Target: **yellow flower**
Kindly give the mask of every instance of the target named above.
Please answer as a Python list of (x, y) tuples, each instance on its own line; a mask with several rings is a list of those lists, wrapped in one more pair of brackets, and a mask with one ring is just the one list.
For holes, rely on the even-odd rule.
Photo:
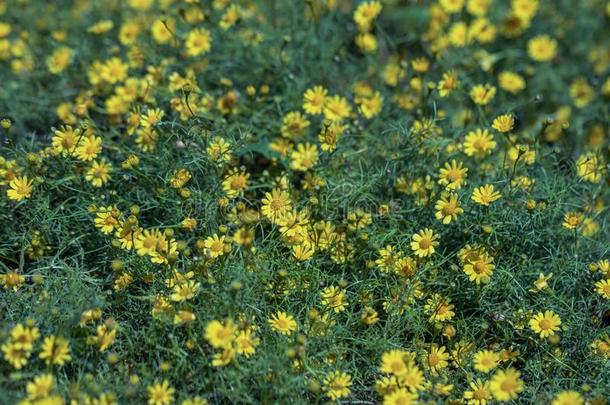
[(262, 201), (263, 205), (261, 209), (262, 214), (273, 222), (279, 219), (287, 212), (291, 209), (291, 202), (288, 193), (282, 190), (275, 188), (270, 192), (266, 192), (264, 197)]
[(410, 392), (405, 388), (399, 388), (394, 390), (390, 393), (384, 396), (383, 405), (414, 405), (418, 403), (417, 399), (418, 397), (416, 393)]
[(77, 158), (82, 161), (89, 161), (95, 159), (102, 150), (102, 138), (95, 136), (91, 136), (83, 138), (79, 144), (75, 152)]
[(492, 124), (492, 128), (496, 129), (497, 131), (502, 133), (506, 133), (512, 130), (514, 126), (514, 116), (511, 114), (505, 114), (499, 116), (495, 118)]
[(90, 167), (87, 171), (85, 176), (86, 180), (90, 182), (94, 187), (100, 187), (106, 183), (110, 178), (110, 173), (112, 169), (111, 164), (104, 160), (94, 161)]
[(539, 0), (511, 0), (511, 9), (516, 16), (523, 20), (531, 20), (537, 12), (539, 5)]
[(131, 45), (135, 43), (140, 33), (141, 29), (140, 25), (136, 22), (131, 21), (127, 21), (122, 24), (119, 31), (119, 40), (122, 45)]
[(590, 237), (596, 234), (599, 230), (599, 222), (595, 220), (592, 218), (585, 218), (583, 222), (583, 225), (581, 231), (583, 236), (588, 237)]
[(44, 339), (39, 357), (44, 360), (47, 365), (57, 365), (61, 366), (71, 359), (69, 343), (66, 339), (54, 336), (49, 336)]
[(144, 114), (140, 117), (139, 121), (139, 125), (144, 128), (148, 128), (153, 127), (159, 123), (165, 115), (164, 111), (158, 108), (153, 108), (155, 109), (150, 109)]
[(116, 337), (117, 331), (116, 323), (113, 321), (107, 321), (106, 323), (97, 327), (96, 332), (95, 341), (97, 344), (100, 352), (104, 351), (114, 343)]
[(223, 189), (228, 197), (231, 198), (237, 197), (243, 195), (244, 191), (248, 186), (248, 182), (250, 175), (249, 173), (242, 171), (232, 170), (223, 182)]
[(369, 31), (371, 27), (372, 23), (377, 17), (380, 13), (382, 9), (382, 3), (379, 1), (368, 1), (360, 4), (357, 8), (354, 13), (354, 20), (357, 24), (361, 32)]
[(185, 301), (193, 298), (197, 293), (200, 287), (200, 283), (196, 282), (192, 280), (186, 280), (186, 281), (178, 283), (173, 287), (173, 291), (170, 297), (172, 301), (179, 302)]
[(481, 105), (485, 105), (489, 103), (495, 96), (496, 90), (495, 86), (488, 84), (478, 84), (473, 87), (470, 92), (471, 98), (475, 104)]
[(292, 315), (290, 315), (285, 312), (280, 311), (271, 316), (268, 322), (272, 329), (277, 332), (284, 335), (291, 335), (293, 331), (297, 331), (298, 326)]
[(170, 383), (166, 380), (163, 380), (161, 383), (157, 382), (147, 388), (149, 398), (147, 403), (150, 405), (169, 405), (174, 401), (174, 397), (175, 389), (168, 384)]
[(323, 111), (325, 118), (332, 121), (338, 121), (342, 120), (346, 118), (350, 115), (351, 111), (351, 107), (348, 102), (345, 98), (337, 95), (326, 99)]
[(439, 82), (437, 88), (439, 92), (439, 97), (445, 97), (455, 90), (459, 87), (460, 83), (456, 70), (450, 70), (447, 72), (443, 73), (442, 79)]
[(144, 152), (152, 152), (156, 149), (156, 145), (159, 135), (159, 134), (154, 128), (150, 127), (148, 128), (143, 128), (139, 129), (136, 133), (136, 143), (140, 149)]
[(543, 62), (550, 61), (556, 56), (557, 50), (557, 41), (549, 36), (547, 35), (539, 35), (529, 40), (527, 46), (527, 51), (530, 58), (535, 61), (539, 62)]
[(216, 137), (210, 143), (206, 151), (210, 160), (218, 162), (227, 162), (231, 160), (232, 156), (230, 144), (222, 138)]
[(125, 64), (119, 57), (113, 57), (107, 61), (101, 66), (101, 70), (100, 74), (102, 79), (109, 83), (115, 83), (124, 81), (128, 75), (129, 65)]
[(80, 139), (82, 132), (80, 128), (74, 129), (72, 126), (68, 125), (67, 126), (63, 126), (58, 130), (54, 130), (54, 135), (52, 139), (52, 145), (55, 151), (64, 155), (64, 156), (74, 152), (77, 145), (77, 143)]
[(315, 252), (315, 248), (314, 244), (308, 241), (303, 241), (303, 242), (292, 246), (292, 254), (295, 259), (299, 261), (304, 261), (308, 260), (313, 256)]
[(192, 57), (196, 57), (202, 54), (208, 53), (211, 49), (212, 44), (212, 40), (210, 32), (204, 28), (198, 28), (189, 32), (186, 38), (185, 47), (186, 45), (187, 55)]
[(493, 263), (493, 257), (484, 252), (479, 252), (475, 257), (469, 258), (464, 262), (464, 273), (469, 276), (470, 281), (475, 282), (477, 285), (481, 283), (485, 284), (489, 282), (495, 266)]
[(437, 373), (444, 368), (448, 366), (449, 353), (446, 352), (445, 346), (441, 346), (440, 348), (435, 345), (433, 345), (430, 350), (426, 357), (426, 364), (433, 373)]
[(448, 13), (457, 13), (461, 11), (464, 5), (465, 1), (466, 0), (439, 0), (439, 3), (443, 10)]
[(24, 367), (27, 363), (30, 356), (31, 352), (27, 350), (20, 344), (16, 342), (7, 342), (0, 347), (2, 351), (5, 359), (12, 367), (18, 370)]
[(517, 398), (519, 393), (523, 391), (524, 385), (522, 380), (520, 379), (521, 373), (513, 368), (508, 368), (508, 369), (499, 371), (495, 373), (490, 382), (490, 389), (495, 399), (499, 401), (506, 401)]
[(335, 122), (330, 125), (324, 126), (318, 136), (318, 139), (321, 145), (321, 149), (326, 152), (332, 152), (336, 149), (338, 141), (343, 134), (347, 127), (346, 126), (336, 122)]
[(440, 220), (444, 224), (449, 224), (451, 221), (456, 219), (459, 215), (463, 213), (463, 209), (460, 207), (457, 194), (451, 193), (447, 196), (441, 197), (436, 203), (435, 207), (436, 211), (435, 215), (436, 219)]
[(403, 350), (390, 350), (390, 351), (383, 353), (381, 359), (380, 372), (392, 374), (398, 377), (406, 374), (409, 366), (413, 364), (414, 358), (414, 354)]
[(382, 272), (386, 272), (394, 270), (396, 262), (400, 254), (395, 251), (393, 245), (388, 245), (384, 248), (381, 248), (379, 251), (380, 258), (378, 258), (375, 262)]
[(235, 339), (235, 344), (237, 353), (242, 354), (248, 357), (255, 353), (257, 347), (260, 343), (260, 339), (254, 336), (254, 332), (252, 328), (248, 328), (239, 332)]
[(175, 313), (173, 321), (175, 325), (181, 325), (190, 324), (196, 320), (196, 315), (189, 311), (185, 310), (180, 310)]
[(605, 173), (604, 165), (600, 158), (595, 154), (590, 152), (581, 155), (578, 159), (576, 163), (577, 175), (584, 180), (593, 183), (599, 183), (602, 179)]
[(428, 58), (424, 57), (417, 57), (411, 61), (411, 65), (414, 71), (421, 73), (425, 73), (429, 70), (430, 64), (430, 62)]
[(33, 347), (33, 343), (40, 338), (40, 333), (38, 328), (34, 326), (24, 326), (21, 324), (17, 324), (11, 331), (10, 335), (12, 342), (26, 350), (31, 351)]
[(356, 45), (365, 53), (373, 53), (378, 49), (378, 44), (376, 36), (369, 32), (363, 32), (365, 33), (360, 33), (356, 36), (355, 41)]
[(324, 289), (321, 293), (322, 300), (322, 304), (332, 309), (335, 313), (339, 313), (343, 311), (347, 308), (348, 304), (346, 297), (345, 291), (338, 288), (339, 287), (331, 286)]
[[(489, 43), (493, 42), (496, 38), (497, 34), (497, 28), (491, 21), (484, 17), (479, 17), (474, 20), (470, 25), (468, 32), (468, 36), (473, 40), (475, 40), (481, 43)], [(487, 63), (487, 60), (482, 60), (481, 63), (483, 65)], [(483, 68), (487, 71), (488, 69), (487, 67)]]
[(493, 2), (493, 0), (468, 0), (466, 8), (469, 13), (476, 16), (483, 16), (487, 14), (489, 8)]
[(482, 372), (487, 373), (494, 369), (498, 366), (500, 360), (500, 356), (496, 353), (492, 351), (488, 350), (483, 350), (478, 352), (474, 354), (473, 365), (476, 370)]
[(50, 72), (54, 74), (58, 74), (65, 70), (72, 60), (73, 56), (73, 50), (65, 46), (61, 46), (56, 49), (53, 52), (46, 60), (47, 66)]
[(438, 239), (439, 237), (432, 229), (426, 228), (417, 233), (412, 236), (411, 248), (415, 253), (419, 257), (427, 257), (435, 253), (435, 247), (439, 245)]
[(455, 306), (451, 302), (450, 298), (445, 298), (439, 294), (435, 293), (428, 299), (424, 308), (427, 313), (431, 315), (429, 319), (432, 322), (441, 322), (451, 320), (455, 316), (455, 312), (453, 310)]
[(478, 129), (475, 131), (470, 131), (466, 136), (464, 142), (464, 153), (469, 156), (474, 156), (479, 159), (491, 154), (496, 145), (493, 135), (491, 135), (487, 129)]
[(605, 280), (601, 280), (595, 283), (596, 291), (599, 294), (604, 298), (606, 299), (610, 299), (610, 280), (606, 279)]
[(526, 88), (526, 83), (522, 76), (514, 72), (510, 71), (502, 71), (498, 76), (498, 83), (500, 88), (510, 93), (515, 94), (521, 91)]
[(163, 236), (159, 230), (155, 229), (146, 229), (141, 232), (138, 232), (134, 242), (137, 254), (141, 256), (148, 255), (153, 256), (157, 254), (157, 248), (159, 244), (163, 239)]
[(298, 136), (302, 136), (310, 125), (310, 121), (297, 111), (292, 112), (288, 112), (283, 118), (281, 130), (281, 135), (286, 138), (292, 139)]
[(318, 86), (311, 88), (306, 91), (303, 97), (303, 109), (307, 114), (317, 115), (322, 114), (328, 91), (322, 86)]
[(576, 391), (568, 390), (569, 391), (564, 391), (557, 394), (550, 405), (584, 405), (585, 401), (582, 395)]
[(480, 379), (475, 380), (477, 381), (470, 382), (470, 390), (464, 392), (464, 397), (467, 401), (467, 405), (486, 405), (487, 401), (491, 400), (491, 396), (492, 396), (489, 382), (484, 382)]
[(406, 70), (400, 63), (396, 62), (391, 62), (386, 65), (383, 71), (384, 82), (389, 86), (396, 87), (398, 83), (406, 74)]
[(461, 162), (457, 163), (454, 159), (449, 163), (445, 163), (444, 167), (439, 170), (439, 177), (438, 183), (444, 186), (449, 190), (455, 190), (460, 189), (465, 180), (467, 176), (468, 168), (463, 167), (463, 163)]
[(222, 17), (219, 23), (219, 27), (224, 30), (227, 30), (233, 26), (237, 22), (241, 15), (241, 11), (240, 7), (235, 4), (231, 4), (225, 12)]
[(464, 47), (469, 44), (471, 38), (469, 37), (468, 32), (468, 27), (466, 23), (461, 21), (453, 23), (449, 29), (448, 35), (449, 41), (453, 46), (459, 48)]
[(137, 10), (142, 11), (146, 11), (150, 9), (154, 3), (156, 1), (152, 0), (128, 0), (127, 2), (129, 6)]
[(30, 198), (33, 191), (33, 181), (29, 180), (27, 176), (23, 176), (15, 178), (9, 182), (9, 189), (7, 189), (7, 197), (12, 200), (19, 201)]
[(474, 190), (471, 199), (477, 203), (486, 206), (488, 206), (495, 201), (501, 198), (501, 194), (495, 190), (493, 185), (488, 184), (477, 188)]
[(606, 359), (610, 359), (610, 336), (606, 335), (598, 339), (594, 339), (590, 346), (596, 354), (601, 356)]
[(32, 400), (44, 398), (49, 395), (54, 384), (54, 377), (50, 374), (42, 374), (36, 377), (35, 377), (33, 381), (27, 383), (26, 390), (28, 395), (28, 399)]
[(12, 29), (10, 24), (4, 22), (0, 22), (0, 38), (5, 38), (11, 33)]
[(364, 97), (357, 100), (358, 103), (363, 116), (368, 119), (372, 118), (380, 113), (382, 109), (383, 105), (383, 98), (378, 91), (369, 97)]
[(21, 286), (25, 283), (25, 277), (17, 271), (10, 271), (5, 274), (0, 274), (0, 282), (5, 289), (9, 290), (18, 291)]
[(318, 159), (318, 151), (316, 145), (308, 143), (304, 144), (298, 144), (296, 150), (291, 153), (291, 166), (294, 170), (301, 171), (306, 171), (312, 168), (317, 163)]
[(251, 245), (255, 237), (255, 233), (254, 229), (247, 227), (241, 227), (233, 234), (232, 238), (235, 243), (241, 246), (245, 246), (246, 247)]
[(563, 227), (567, 228), (572, 230), (575, 229), (583, 222), (584, 218), (583, 214), (578, 212), (571, 211), (564, 214)]
[(552, 311), (548, 310), (544, 312), (545, 313), (540, 312), (530, 319), (529, 323), (530, 327), (534, 332), (539, 334), (541, 338), (545, 338), (554, 335), (557, 330), (558, 332), (559, 327), (562, 323), (560, 317)]
[(220, 352), (213, 355), (212, 365), (215, 367), (220, 367), (228, 365), (235, 357), (236, 351), (233, 347), (227, 347)]
[(545, 273), (540, 273), (536, 281), (534, 281), (534, 288), (530, 289), (529, 291), (533, 293), (536, 293), (548, 287), (548, 281), (553, 275), (553, 273), (549, 273), (548, 275), (543, 274)]
[(207, 238), (204, 242), (205, 251), (208, 257), (214, 259), (225, 254), (225, 249), (231, 246), (225, 242), (226, 237), (223, 235), (219, 237), (216, 233), (214, 235)]
[(351, 378), (350, 374), (337, 370), (329, 373), (325, 378), (323, 382), (323, 389), (326, 393), (326, 394), (330, 399), (335, 400), (349, 396), (351, 391), (350, 388), (352, 385)]
[(211, 346), (218, 349), (230, 348), (236, 336), (237, 329), (231, 320), (227, 320), (224, 324), (217, 320), (213, 320), (208, 322), (205, 328), (205, 337)]
[(104, 234), (111, 234), (114, 230), (119, 228), (120, 224), (119, 219), (121, 212), (114, 206), (107, 206), (98, 208), (94, 222), (96, 227)]
[(570, 95), (573, 100), (574, 104), (577, 108), (582, 108), (586, 106), (593, 100), (595, 96), (595, 92), (593, 88), (589, 85), (586, 79), (581, 77), (574, 80), (570, 87)]
[(173, 37), (173, 33), (175, 29), (175, 22), (171, 19), (157, 19), (151, 26), (151, 33), (154, 40), (159, 44), (166, 44), (170, 42)]

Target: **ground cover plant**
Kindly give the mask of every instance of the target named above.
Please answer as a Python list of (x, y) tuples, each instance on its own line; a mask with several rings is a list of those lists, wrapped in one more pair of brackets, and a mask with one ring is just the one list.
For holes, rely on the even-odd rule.
[(608, 214), (610, 95), (610, 3), (605, 0), (389, 0), (385, 1), (321, 0), (1, 0), (0, 11), (0, 404), (112, 404), (339, 403), (400, 405), (438, 403), (484, 405), (488, 403), (605, 404), (610, 396), (610, 271)]

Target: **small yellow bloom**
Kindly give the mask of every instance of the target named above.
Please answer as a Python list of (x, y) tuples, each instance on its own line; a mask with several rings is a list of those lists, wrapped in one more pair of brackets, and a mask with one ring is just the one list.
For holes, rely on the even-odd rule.
[(303, 97), (303, 109), (307, 114), (317, 115), (322, 114), (328, 91), (322, 86), (315, 86), (306, 91)]
[(610, 299), (610, 280), (606, 279), (602, 280), (598, 281), (595, 285), (596, 289), (596, 292), (606, 299)]
[(517, 398), (520, 392), (523, 391), (524, 384), (520, 377), (521, 373), (513, 368), (509, 368), (506, 370), (502, 370), (495, 373), (490, 382), (490, 388), (495, 399), (499, 401), (506, 401)]
[(69, 342), (64, 338), (53, 336), (49, 336), (44, 339), (39, 357), (44, 360), (47, 365), (57, 365), (61, 366), (71, 360)]
[(426, 228), (417, 233), (412, 236), (411, 248), (415, 253), (419, 257), (427, 257), (435, 253), (436, 249), (435, 249), (439, 244), (438, 240), (439, 236), (432, 229)]
[(335, 400), (349, 396), (350, 392), (351, 392), (350, 388), (352, 384), (350, 375), (344, 372), (336, 370), (338, 371), (333, 371), (327, 375), (323, 382), (324, 383), (323, 388), (327, 395), (330, 399)]
[(23, 176), (15, 178), (9, 182), (9, 188), (7, 191), (7, 195), (9, 199), (13, 200), (20, 201), (24, 199), (30, 198), (33, 190), (32, 180), (29, 180), (27, 176)]
[(539, 35), (529, 40), (527, 45), (527, 49), (529, 57), (533, 60), (537, 62), (543, 62), (550, 61), (556, 56), (557, 50), (558, 45), (556, 40), (547, 35)]
[(488, 350), (483, 350), (475, 353), (473, 363), (475, 370), (482, 372), (487, 373), (491, 371), (497, 367), (500, 361), (500, 356), (496, 353), (492, 351)]
[(284, 335), (289, 335), (298, 329), (298, 326), (292, 315), (290, 315), (285, 312), (280, 311), (271, 316), (268, 322), (272, 329), (277, 332)]
[(476, 84), (471, 90), (470, 94), (471, 98), (475, 104), (482, 105), (487, 105), (495, 97), (496, 91), (496, 87), (492, 85), (488, 84)]
[(506, 133), (512, 130), (514, 126), (514, 116), (511, 114), (505, 114), (499, 116), (495, 118), (492, 124), (493, 128), (502, 133)]
[(475, 202), (484, 206), (488, 206), (495, 201), (501, 198), (501, 194), (494, 190), (494, 186), (489, 184), (476, 188), (473, 192), (471, 199)]
[(167, 380), (163, 380), (161, 383), (157, 382), (147, 388), (149, 396), (148, 403), (150, 405), (168, 405), (173, 402), (174, 398), (175, 389), (169, 385), (169, 383)]
[(559, 327), (562, 323), (560, 317), (552, 311), (548, 310), (544, 312), (545, 313), (540, 312), (530, 319), (529, 323), (530, 327), (534, 332), (539, 334), (541, 338), (545, 338), (554, 335), (557, 330), (558, 332)]

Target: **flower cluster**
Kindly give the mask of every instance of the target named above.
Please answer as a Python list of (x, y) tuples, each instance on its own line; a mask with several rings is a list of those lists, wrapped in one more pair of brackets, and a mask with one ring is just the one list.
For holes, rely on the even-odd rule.
[(381, 403), (388, 405), (435, 403), (482, 405), (492, 403), (604, 404), (610, 388), (610, 264), (608, 254), (610, 50), (610, 2), (517, 0), (310, 0), (304, 1), (204, 0), (0, 0), (0, 289), (3, 299), (0, 329), (2, 400), (25, 405), (147, 403), (151, 405), (229, 403)]

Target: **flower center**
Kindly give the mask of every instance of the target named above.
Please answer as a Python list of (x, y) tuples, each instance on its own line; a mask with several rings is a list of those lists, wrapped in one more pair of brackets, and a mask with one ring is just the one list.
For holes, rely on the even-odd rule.
[(544, 319), (540, 321), (539, 325), (541, 329), (545, 330), (550, 329), (552, 325), (551, 321), (547, 319)]

